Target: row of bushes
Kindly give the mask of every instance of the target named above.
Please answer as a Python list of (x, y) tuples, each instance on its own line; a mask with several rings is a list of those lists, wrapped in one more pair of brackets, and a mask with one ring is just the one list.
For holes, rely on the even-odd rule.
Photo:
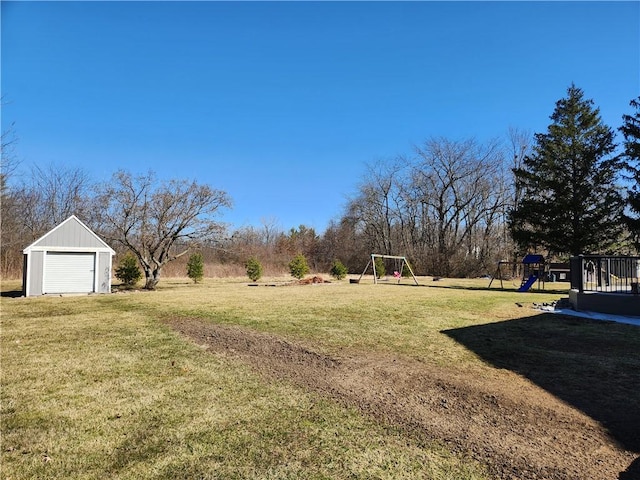
[[(142, 272), (138, 265), (138, 261), (133, 254), (129, 253), (123, 257), (115, 271), (115, 277), (121, 281), (125, 286), (134, 286), (142, 277)], [(204, 261), (201, 253), (194, 253), (189, 258), (187, 265), (187, 276), (196, 283), (202, 280), (204, 276)], [(294, 278), (301, 279), (310, 272), (306, 257), (301, 254), (297, 254), (288, 265), (290, 273)], [(258, 281), (263, 275), (263, 266), (256, 257), (252, 257), (245, 263), (246, 273), (250, 280), (254, 282)], [(341, 261), (336, 259), (332, 264), (329, 274), (333, 277), (339, 280), (344, 279), (348, 273), (347, 268)]]

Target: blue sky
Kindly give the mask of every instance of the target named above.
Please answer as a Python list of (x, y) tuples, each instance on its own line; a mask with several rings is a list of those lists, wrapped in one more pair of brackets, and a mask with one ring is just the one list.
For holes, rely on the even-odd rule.
[(2, 2), (2, 128), (15, 122), (16, 152), (25, 171), (31, 164), (82, 167), (97, 181), (106, 180), (120, 167), (138, 174), (153, 170), (162, 178), (193, 178), (229, 193), (235, 205), (220, 218), (236, 227), (275, 221), (285, 230), (303, 224), (322, 232), (330, 220), (339, 217), (349, 195), (353, 194), (367, 163), (411, 152), (413, 146), (432, 136), (483, 141), (505, 135), (509, 126), (544, 133), (556, 102), (573, 81), (600, 109), (604, 122), (617, 129), (624, 113), (632, 113), (628, 102), (640, 94), (640, 2), (66, 2)]

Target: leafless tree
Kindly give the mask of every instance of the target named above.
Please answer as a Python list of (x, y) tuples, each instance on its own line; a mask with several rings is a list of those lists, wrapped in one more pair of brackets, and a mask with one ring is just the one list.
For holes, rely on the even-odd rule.
[[(10, 180), (20, 163), (15, 151), (15, 146), (17, 142), (14, 125), (12, 124), (1, 133), (0, 156), (0, 243), (2, 247), (0, 251), (0, 272), (3, 278), (10, 276), (16, 276), (22, 265), (22, 256), (20, 251), (22, 240), (21, 231), (17, 209), (19, 205), (14, 190), (10, 185)], [(1, 104), (5, 104), (4, 100), (0, 100)]]
[(331, 221), (323, 235), (320, 241), (320, 262), (325, 270), (328, 271), (333, 261), (337, 259), (341, 261), (347, 268), (350, 273), (360, 273), (364, 268), (370, 257), (372, 250), (367, 244), (366, 240), (358, 226), (360, 222), (356, 219), (346, 216), (337, 221)]
[(222, 208), (231, 206), (231, 200), (224, 191), (216, 190), (193, 181), (181, 180), (157, 181), (152, 171), (146, 175), (134, 176), (128, 172), (120, 170), (114, 174), (110, 182), (100, 186), (96, 197), (98, 204), (96, 221), (99, 231), (107, 238), (122, 245), (136, 255), (143, 269), (145, 276), (145, 289), (154, 290), (160, 280), (162, 269), (167, 263), (186, 254), (194, 246), (205, 241), (211, 241), (221, 234), (223, 227), (213, 219)]
[[(505, 255), (509, 261), (515, 262), (525, 254), (516, 244), (512, 239), (508, 226), (508, 212), (518, 204), (522, 196), (522, 192), (515, 178), (514, 171), (521, 168), (525, 157), (530, 154), (533, 142), (533, 136), (530, 131), (512, 127), (507, 131), (508, 147), (507, 153), (512, 159), (507, 177), (509, 182), (510, 190), (510, 197), (505, 209), (503, 219), (503, 228), (502, 237)], [(515, 276), (518, 267), (514, 264), (511, 273)]]
[(503, 163), (501, 153), (496, 142), (480, 145), (474, 140), (454, 141), (442, 138), (433, 138), (416, 148), (417, 164), (413, 174), (414, 188), (420, 193), (419, 198), (425, 213), (432, 220), (433, 236), (435, 247), (431, 268), (437, 275), (451, 275), (454, 261), (483, 260), (487, 246), (485, 237), (491, 230), (504, 206), (505, 199), (503, 189), (494, 187), (501, 184), (502, 168)]
[(265, 246), (270, 249), (275, 245), (275, 241), (282, 232), (282, 229), (279, 224), (278, 220), (274, 217), (267, 218), (262, 218), (260, 222), (262, 226), (262, 241)]
[(371, 249), (382, 253), (406, 255), (419, 272), (442, 276), (459, 275), (472, 275), (488, 271), (497, 254), (509, 189), (505, 176), (503, 154), (497, 141), (480, 144), (474, 140), (454, 141), (443, 138), (432, 138), (415, 148), (415, 156), (409, 160), (399, 157), (388, 163), (380, 162), (369, 168), (356, 196), (349, 204), (343, 220), (352, 219), (359, 225), (362, 236)]
[(359, 186), (357, 196), (350, 201), (347, 208), (347, 216), (354, 219), (358, 219), (362, 226), (362, 230), (371, 251), (388, 255), (397, 254), (397, 250), (400, 246), (397, 235), (398, 226), (402, 221), (402, 215), (404, 199), (403, 192), (404, 177), (407, 165), (405, 157), (398, 157), (388, 162), (380, 160), (368, 165), (365, 179)]
[(28, 183), (17, 192), (20, 200), (22, 210), (21, 214), (26, 227), (34, 239), (73, 215), (83, 218), (87, 217), (92, 185), (89, 175), (81, 168), (52, 163), (43, 167), (35, 165), (31, 169)]
[(0, 188), (3, 193), (8, 187), (9, 178), (12, 176), (18, 167), (20, 162), (15, 152), (15, 146), (17, 142), (17, 138), (15, 133), (14, 124), (11, 124), (7, 129), (1, 133), (0, 146)]
[[(88, 174), (80, 168), (56, 164), (50, 164), (43, 167), (33, 165), (28, 175), (23, 175), (21, 183), (13, 182), (4, 184), (2, 194), (2, 225), (3, 271), (7, 273), (21, 263), (21, 249), (38, 238), (73, 214), (85, 219), (90, 198), (91, 184)], [(3, 181), (8, 180), (6, 176)]]

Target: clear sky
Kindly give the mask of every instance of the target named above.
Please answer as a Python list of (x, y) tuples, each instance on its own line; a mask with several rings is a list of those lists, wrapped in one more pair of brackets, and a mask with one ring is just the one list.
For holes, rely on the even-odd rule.
[(322, 232), (330, 220), (340, 217), (348, 196), (353, 194), (368, 162), (411, 153), (413, 146), (432, 136), (483, 141), (505, 135), (510, 126), (544, 133), (555, 105), (573, 81), (594, 101), (607, 125), (617, 129), (624, 113), (633, 113), (628, 102), (640, 94), (640, 2), (74, 2), (1, 2), (2, 128), (15, 122), (16, 152), (25, 170), (31, 164), (82, 167), (96, 180), (106, 180), (120, 167), (137, 174), (153, 170), (162, 178), (193, 178), (229, 193), (235, 205), (220, 218), (238, 227), (274, 220), (285, 230), (303, 224)]

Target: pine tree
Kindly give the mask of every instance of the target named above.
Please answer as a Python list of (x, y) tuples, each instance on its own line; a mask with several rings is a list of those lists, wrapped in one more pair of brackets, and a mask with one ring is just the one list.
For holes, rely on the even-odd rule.
[(623, 200), (616, 183), (620, 167), (619, 159), (612, 155), (616, 147), (612, 129), (603, 124), (598, 109), (593, 107), (593, 101), (584, 99), (582, 90), (571, 84), (567, 91), (567, 97), (559, 100), (551, 117), (552, 122), (545, 133), (536, 133), (533, 153), (525, 158), (521, 167), (514, 170), (517, 187), (521, 188), (522, 196), (510, 214), (510, 227), (513, 238), (523, 249), (542, 247), (552, 254), (569, 254), (574, 255), (607, 251), (619, 238), (622, 228), (621, 220), (623, 205)]
[(247, 276), (249, 277), (251, 281), (255, 282), (261, 278), (263, 271), (261, 263), (254, 257), (249, 258), (245, 264)]
[(636, 111), (634, 115), (623, 115), (623, 124), (620, 130), (623, 134), (625, 139), (624, 146), (625, 169), (630, 173), (629, 179), (631, 182), (628, 191), (627, 199), (629, 210), (629, 214), (625, 214), (624, 218), (632, 237), (633, 242), (637, 250), (640, 251), (640, 96), (629, 103)]
[(386, 274), (386, 268), (383, 259), (379, 257), (376, 257), (374, 261), (375, 265), (376, 274), (378, 278), (383, 278)]
[(289, 264), (290, 273), (294, 278), (301, 279), (307, 274), (310, 270), (308, 266), (307, 261), (305, 256), (301, 254), (297, 254), (292, 260)]
[(347, 268), (339, 259), (335, 259), (332, 264), (330, 271), (331, 276), (337, 279), (337, 280), (341, 280), (345, 278), (348, 272)]
[(201, 281), (204, 276), (204, 263), (203, 259), (202, 254), (198, 253), (193, 253), (189, 258), (187, 264), (187, 273), (188, 277), (194, 281), (195, 284)]
[(122, 259), (119, 265), (115, 270), (115, 275), (125, 286), (130, 287), (134, 286), (142, 277), (142, 272), (138, 266), (138, 261), (134, 255), (129, 251)]

